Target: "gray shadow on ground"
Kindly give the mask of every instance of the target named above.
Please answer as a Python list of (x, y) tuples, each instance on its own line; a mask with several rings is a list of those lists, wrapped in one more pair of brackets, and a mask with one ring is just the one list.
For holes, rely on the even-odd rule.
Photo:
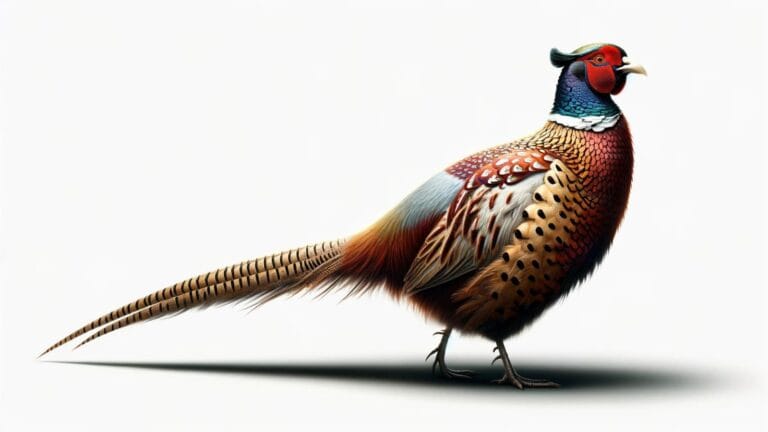
[[(484, 391), (511, 391), (509, 387), (491, 383), (493, 379), (499, 378), (502, 372), (500, 368), (479, 364), (464, 363), (455, 366), (472, 370), (477, 374), (470, 380), (449, 380), (433, 375), (430, 365), (422, 363), (399, 364), (377, 363), (311, 363), (289, 364), (265, 363), (139, 362), (55, 361), (49, 363), (60, 363), (72, 365), (140, 369), (177, 372), (187, 372), (283, 377), (295, 379), (318, 379), (366, 383), (379, 383), (412, 386), (423, 386), (444, 389)], [(604, 364), (555, 364), (543, 362), (534, 364), (525, 363), (517, 364), (516, 368), (520, 374), (532, 378), (545, 378), (561, 384), (559, 389), (537, 389), (536, 392), (637, 392), (641, 391), (658, 393), (694, 389), (711, 386), (714, 382), (713, 378), (684, 369), (673, 369), (657, 365), (637, 366), (628, 366)]]

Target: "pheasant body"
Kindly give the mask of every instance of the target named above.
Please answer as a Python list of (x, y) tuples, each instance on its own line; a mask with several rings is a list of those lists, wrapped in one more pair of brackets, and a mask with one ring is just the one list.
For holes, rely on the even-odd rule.
[(451, 329), (480, 334), (496, 342), (505, 366), (505, 381), (520, 387), (539, 385), (518, 375), (510, 365), (502, 340), (522, 329), (591, 272), (606, 253), (623, 216), (629, 196), (633, 165), (632, 142), (627, 122), (610, 96), (622, 90), (628, 73), (642, 70), (624, 63), (624, 51), (613, 45), (589, 45), (567, 54), (552, 50), (552, 63), (563, 68), (549, 120), (536, 134), (474, 154), (432, 177), (370, 228), (344, 241), (326, 242), (247, 261), (174, 284), (104, 315), (63, 338), (42, 354), (95, 329), (80, 345), (125, 326), (199, 305), (247, 299), (262, 303), (286, 293), (308, 290), (326, 291), (343, 288), (354, 294), (384, 285), (394, 297), (408, 299), (423, 312), (447, 326), (435, 360), (447, 376), (459, 376), (444, 366), (444, 351)]
[(478, 332), (494, 340), (503, 339), (523, 328), (576, 283), (592, 271), (607, 251), (626, 207), (631, 182), (632, 156), (629, 133), (625, 120), (621, 120), (617, 127), (602, 133), (580, 131), (574, 132), (556, 124), (550, 124), (530, 139), (515, 146), (530, 150), (511, 153), (515, 155), (547, 151), (546, 155), (557, 154), (546, 172), (537, 177), (532, 201), (522, 212), (522, 221), (517, 227), (511, 240), (498, 259), (485, 268), (454, 295), (454, 299), (462, 304), (457, 310), (455, 327)]

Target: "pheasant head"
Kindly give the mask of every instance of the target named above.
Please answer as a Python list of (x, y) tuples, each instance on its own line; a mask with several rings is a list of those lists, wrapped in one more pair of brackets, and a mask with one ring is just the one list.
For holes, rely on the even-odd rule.
[(562, 69), (558, 84), (554, 105), (549, 119), (572, 127), (599, 131), (619, 117), (620, 111), (610, 96), (619, 94), (624, 88), (628, 75), (633, 73), (646, 74), (645, 70), (642, 66), (629, 63), (625, 50), (613, 44), (589, 44), (567, 53), (554, 48), (550, 52), (550, 59), (553, 65)]

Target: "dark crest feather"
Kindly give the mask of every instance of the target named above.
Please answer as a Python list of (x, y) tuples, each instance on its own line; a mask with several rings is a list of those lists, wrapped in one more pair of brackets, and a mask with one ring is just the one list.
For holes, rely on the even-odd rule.
[(579, 56), (572, 54), (562, 52), (556, 48), (552, 48), (550, 51), (550, 60), (553, 66), (558, 67), (558, 68), (563, 67), (571, 62)]

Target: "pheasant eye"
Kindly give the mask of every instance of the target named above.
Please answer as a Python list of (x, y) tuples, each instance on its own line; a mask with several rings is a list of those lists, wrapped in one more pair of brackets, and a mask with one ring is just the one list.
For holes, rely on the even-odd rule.
[(604, 57), (602, 56), (595, 56), (593, 60), (594, 62), (600, 64), (604, 62)]

